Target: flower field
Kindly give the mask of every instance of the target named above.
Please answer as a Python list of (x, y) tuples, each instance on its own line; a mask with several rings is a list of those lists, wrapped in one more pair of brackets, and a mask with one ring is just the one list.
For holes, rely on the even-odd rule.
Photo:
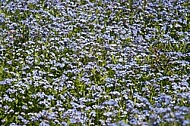
[(83, 126), (190, 126), (190, 7), (190, 2), (186, 0), (77, 0), (0, 0), (0, 125), (8, 126)]

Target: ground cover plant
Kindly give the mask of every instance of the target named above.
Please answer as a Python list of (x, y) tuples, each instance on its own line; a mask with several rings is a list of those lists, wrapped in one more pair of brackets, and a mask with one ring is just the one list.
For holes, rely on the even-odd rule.
[(149, 1), (133, 0), (80, 0), (76, 1), (68, 0), (0, 0), (0, 124), (13, 126), (18, 125), (32, 125), (51, 126), (58, 125), (71, 126), (75, 125), (82, 126), (100, 125), (117, 126), (143, 126), (147, 125), (158, 126), (186, 126), (190, 125), (190, 32), (190, 4), (188, 0), (164, 0), (160, 1), (156, 0)]

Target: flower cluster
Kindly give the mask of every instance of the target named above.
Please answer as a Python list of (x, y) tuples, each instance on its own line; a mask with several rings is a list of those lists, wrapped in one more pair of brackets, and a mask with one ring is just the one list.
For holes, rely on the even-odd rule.
[(0, 91), (0, 124), (5, 125), (38, 125), (42, 126), (57, 125), (68, 125), (72, 124), (81, 125), (108, 125), (112, 126), (123, 125), (157, 125), (161, 124), (170, 125), (190, 125), (190, 50), (189, 15), (188, 0), (175, 1), (171, 0), (155, 1), (131, 0), (130, 2), (125, 0), (114, 1), (108, 0), (85, 0), (72, 2), (68, 0), (64, 1), (56, 0), (31, 0), (29, 1), (21, 0), (15, 1), (0, 1)]

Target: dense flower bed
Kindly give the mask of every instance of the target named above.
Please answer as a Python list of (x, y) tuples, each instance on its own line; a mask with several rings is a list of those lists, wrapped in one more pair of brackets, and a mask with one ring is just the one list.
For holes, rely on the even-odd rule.
[(151, 1), (133, 0), (120, 0), (117, 2), (112, 2), (115, 0), (80, 0), (73, 2), (69, 0), (13, 0), (0, 0), (0, 90), (0, 124), (5, 125), (39, 125), (44, 126), (53, 125), (103, 125), (115, 126), (120, 125), (124, 126), (131, 125), (135, 126), (144, 125), (181, 125), (185, 126), (190, 125), (190, 35), (190, 12), (188, 0), (164, 0), (160, 1), (156, 0)]

